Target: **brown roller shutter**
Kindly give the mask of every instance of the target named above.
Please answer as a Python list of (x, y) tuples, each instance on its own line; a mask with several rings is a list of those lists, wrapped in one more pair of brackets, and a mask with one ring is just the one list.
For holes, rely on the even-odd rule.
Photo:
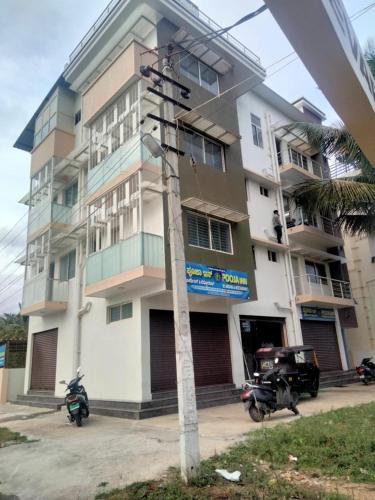
[(44, 390), (55, 391), (57, 344), (57, 329), (44, 332), (36, 333), (33, 336), (33, 347), (32, 362), (31, 381), (30, 390)]
[[(200, 313), (190, 313), (195, 377), (196, 386), (214, 385), (232, 382), (231, 359), (227, 316), (222, 314)], [(176, 369), (173, 313), (169, 311), (150, 310), (150, 339), (151, 361), (151, 388), (153, 392), (176, 389)]]
[(338, 344), (335, 323), (331, 322), (315, 321), (302, 320), (301, 324), (304, 344), (313, 346), (316, 352), (321, 371), (327, 371), (342, 370), (341, 358)]

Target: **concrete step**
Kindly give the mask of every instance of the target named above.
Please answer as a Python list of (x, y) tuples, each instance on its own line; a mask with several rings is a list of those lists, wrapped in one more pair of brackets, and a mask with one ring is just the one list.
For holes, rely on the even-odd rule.
[(62, 405), (64, 404), (56, 403), (39, 401), (31, 400), (33, 399), (19, 401), (18, 399), (14, 401), (11, 401), (12, 404), (23, 406), (28, 406), (35, 407), (52, 409), (58, 411), (60, 410)]
[[(121, 401), (90, 400), (90, 412), (94, 414), (113, 416), (123, 418), (140, 419), (169, 414), (177, 413), (178, 409), (177, 391), (165, 391), (153, 394), (153, 400), (141, 403)], [(239, 402), (239, 389), (235, 388), (234, 384), (221, 384), (217, 385), (197, 388), (196, 392), (197, 396), (197, 408), (203, 408), (217, 406)], [(50, 392), (34, 391), (26, 395), (18, 395), (15, 404), (49, 408), (57, 410), (64, 406), (64, 398), (60, 398), (53, 396)]]

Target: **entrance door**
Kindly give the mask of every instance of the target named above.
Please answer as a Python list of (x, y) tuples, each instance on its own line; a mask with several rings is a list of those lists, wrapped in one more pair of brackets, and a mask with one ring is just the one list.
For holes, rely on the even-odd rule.
[[(196, 386), (201, 386), (232, 383), (231, 359), (227, 315), (206, 313), (190, 313), (192, 343), (193, 353), (195, 382)], [(173, 311), (150, 310), (150, 340), (151, 362), (151, 388), (152, 392), (176, 389), (176, 366)]]
[(342, 370), (341, 358), (337, 338), (336, 330), (334, 322), (315, 321), (305, 320), (301, 320), (301, 325), (304, 344), (313, 346), (316, 352), (321, 371), (327, 371)]
[(31, 381), (30, 390), (42, 390), (55, 391), (57, 344), (57, 329), (33, 334), (33, 347), (32, 360)]
[[(240, 316), (242, 347), (248, 369), (251, 375), (257, 369), (254, 357), (255, 352), (262, 347), (278, 347), (284, 345), (283, 338), (283, 332), (284, 318), (258, 317), (254, 317)], [(245, 367), (245, 374), (247, 378), (246, 365)]]

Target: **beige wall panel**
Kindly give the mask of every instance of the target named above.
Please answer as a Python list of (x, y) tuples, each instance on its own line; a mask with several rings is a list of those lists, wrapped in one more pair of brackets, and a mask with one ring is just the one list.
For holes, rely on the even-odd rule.
[(66, 132), (56, 129), (54, 129), (38, 147), (32, 152), (31, 159), (31, 175), (33, 175), (50, 160), (53, 156), (63, 158), (69, 154), (73, 150), (75, 142), (75, 136)]
[[(136, 42), (132, 42), (127, 48), (123, 50), (109, 66), (95, 81), (83, 95), (82, 114), (84, 124), (91, 120), (100, 109), (121, 90), (121, 89), (134, 75), (139, 73), (139, 67), (141, 63), (141, 58), (140, 54), (146, 50), (143, 46)], [(142, 64), (150, 64), (155, 61), (155, 56), (146, 53), (142, 58)]]

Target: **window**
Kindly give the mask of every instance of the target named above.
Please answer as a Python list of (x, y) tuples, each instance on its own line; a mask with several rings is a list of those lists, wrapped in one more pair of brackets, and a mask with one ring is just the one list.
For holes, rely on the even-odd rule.
[(134, 136), (138, 129), (139, 125), (139, 106), (136, 105), (139, 101), (139, 83), (135, 83), (121, 94), (114, 103), (101, 113), (93, 123), (90, 128), (90, 159), (89, 168), (93, 169), (110, 154), (117, 150), (121, 146)]
[(74, 116), (74, 124), (77, 125), (81, 120), (81, 110), (80, 110), (76, 112)]
[(64, 190), (63, 201), (64, 199), (64, 205), (70, 207), (71, 207), (77, 203), (78, 199), (78, 181), (77, 181)]
[(263, 142), (261, 126), (261, 121), (259, 117), (251, 113), (251, 122), (253, 139), (253, 143), (257, 146), (263, 148)]
[(122, 304), (111, 306), (110, 305), (107, 309), (107, 322), (109, 323), (119, 321), (124, 319), (128, 319), (132, 317), (132, 303), (124, 303), (126, 304)]
[(290, 162), (306, 170), (308, 170), (308, 160), (307, 156), (290, 147), (288, 149)]
[(219, 93), (218, 74), (214, 70), (198, 59), (193, 55), (183, 50), (180, 57), (180, 73), (204, 88), (216, 95)]
[(188, 241), (189, 245), (218, 251), (226, 253), (232, 253), (231, 229), (229, 223), (191, 213), (188, 213), (187, 217), (188, 235)]
[(326, 272), (325, 265), (323, 264), (305, 260), (305, 266), (306, 274), (309, 276), (310, 282), (314, 283), (327, 285)]
[(278, 262), (278, 259), (277, 252), (270, 250), (268, 250), (268, 260), (272, 262)]
[(260, 194), (266, 197), (269, 197), (269, 193), (268, 189), (263, 187), (264, 186), (260, 186)]
[(45, 107), (39, 114), (36, 119), (35, 123), (34, 136), (34, 148), (47, 136), (52, 129), (56, 127), (57, 119), (57, 94), (55, 94), (50, 100)]
[(76, 250), (72, 250), (72, 251), (65, 255), (60, 258), (60, 280), (66, 281), (75, 277), (76, 255)]
[(191, 156), (192, 156), (196, 163), (202, 163), (210, 166), (218, 170), (224, 171), (223, 151), (221, 145), (213, 141), (194, 132), (186, 131), (184, 136), (185, 142), (185, 152)]

